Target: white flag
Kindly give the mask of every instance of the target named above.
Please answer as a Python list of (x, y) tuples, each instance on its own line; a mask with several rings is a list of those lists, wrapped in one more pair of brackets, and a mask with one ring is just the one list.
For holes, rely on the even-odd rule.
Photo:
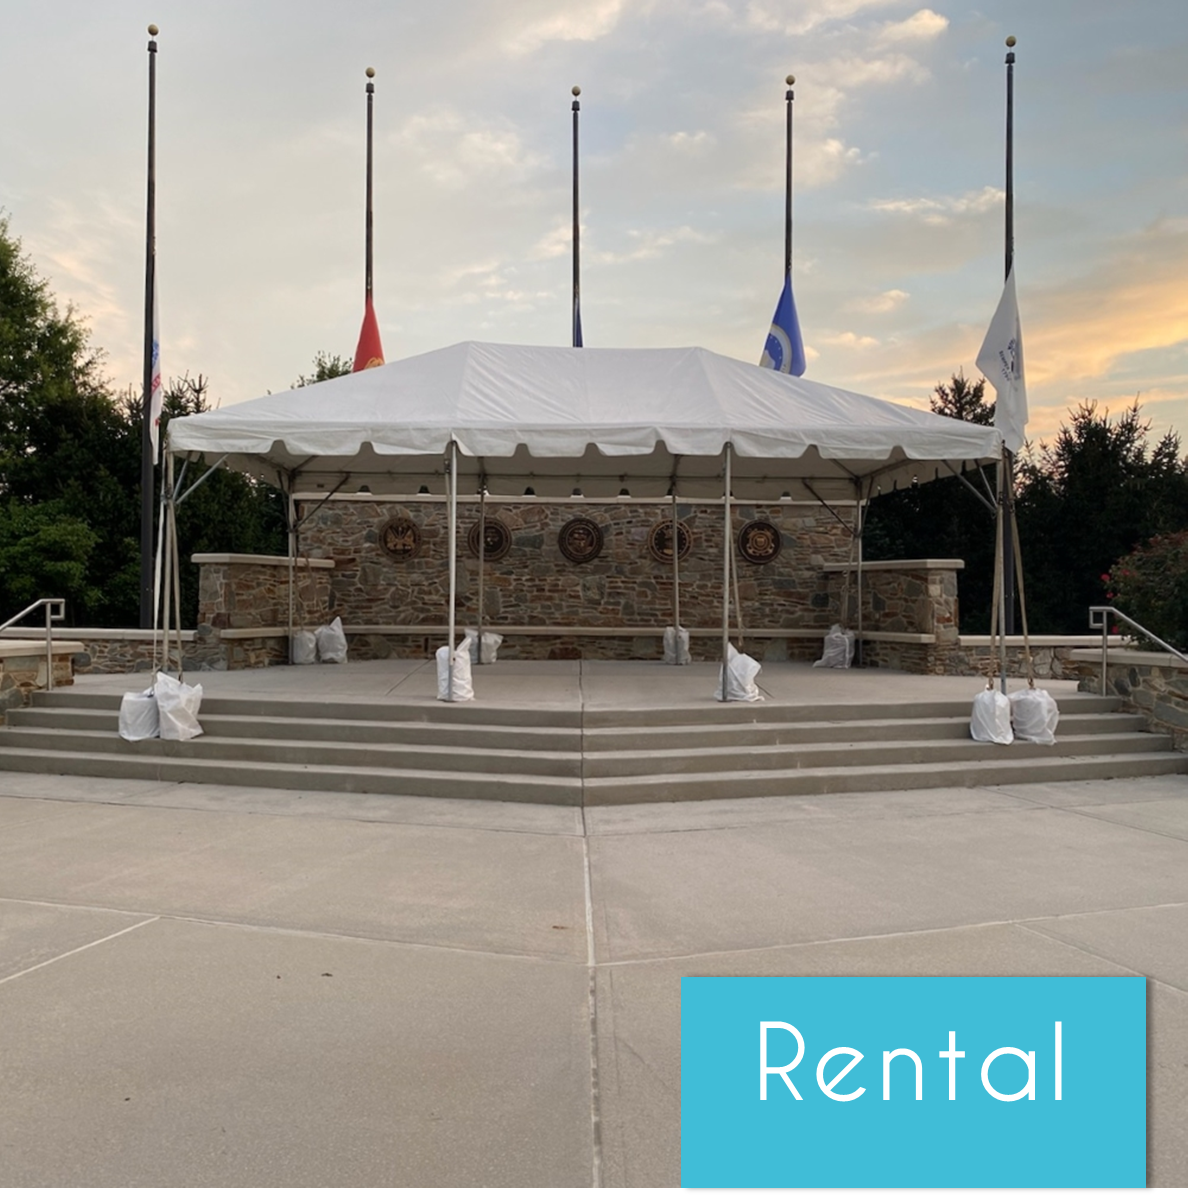
[(159, 438), (163, 401), (163, 388), (160, 357), (160, 344), (157, 300), (154, 269), (153, 292), (153, 320), (151, 377), (149, 413), (153, 462), (158, 462), (160, 457)]
[(1024, 443), (1028, 412), (1024, 376), (1024, 357), (1013, 270), (1008, 275), (1001, 298), (976, 361), (977, 366), (994, 387), (997, 395), (994, 421), (1008, 450), (1016, 454)]

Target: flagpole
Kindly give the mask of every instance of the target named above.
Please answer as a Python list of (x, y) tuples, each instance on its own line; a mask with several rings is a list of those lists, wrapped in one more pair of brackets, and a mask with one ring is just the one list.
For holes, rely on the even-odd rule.
[(373, 211), (372, 200), (373, 178), (373, 115), (374, 83), (375, 69), (367, 66), (365, 73), (368, 81), (366, 85), (367, 121), (366, 144), (366, 200), (365, 223), (365, 302), (370, 303), (372, 299), (373, 287)]
[(786, 278), (790, 278), (792, 265), (792, 165), (793, 143), (793, 108), (795, 76), (790, 74), (786, 78), (787, 89), (786, 94), (786, 172), (785, 219), (785, 250), (784, 261)]
[[(1014, 241), (1013, 132), (1014, 105), (1013, 100), (1013, 80), (1016, 38), (1012, 35), (1006, 38), (1007, 53), (1005, 57), (1006, 75), (1006, 142), (1005, 165), (1005, 224), (1004, 233), (1005, 253), (1004, 284), (1013, 267)], [(1003, 477), (1007, 509), (1003, 523), (1003, 539), (1004, 635), (1013, 635), (1015, 631), (1015, 560), (1012, 541), (1014, 520), (1013, 501), (1013, 455), (1004, 445), (1003, 454)]]
[(571, 330), (573, 347), (583, 347), (580, 316), (580, 221), (579, 198), (579, 121), (581, 88), (575, 85), (571, 90), (574, 97), (572, 103), (573, 141), (573, 179), (572, 192), (573, 204), (572, 227), (573, 267), (573, 285)]
[(153, 532), (154, 478), (152, 410), (155, 266), (155, 112), (157, 35), (159, 31), (155, 24), (149, 24), (150, 39), (146, 48), (149, 56), (146, 227), (146, 246), (141, 462), (141, 528), (139, 621), (141, 629), (153, 627)]

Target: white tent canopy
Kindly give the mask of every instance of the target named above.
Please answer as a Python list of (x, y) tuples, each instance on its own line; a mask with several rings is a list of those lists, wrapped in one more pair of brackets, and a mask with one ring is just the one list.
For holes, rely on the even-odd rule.
[(168, 450), (177, 455), (201, 454), (286, 489), (408, 493), (422, 486), (444, 494), (446, 461), (453, 444), (459, 457), (456, 493), (474, 493), (483, 482), (491, 493), (521, 494), (529, 487), (542, 496), (615, 496), (625, 487), (638, 496), (665, 495), (673, 484), (684, 498), (722, 497), (725, 445), (732, 446), (732, 492), (739, 499), (809, 498), (844, 501), (1000, 457), (999, 432), (762, 368), (699, 349), (574, 349), (465, 342), (376, 368), (207, 413), (174, 419), (168, 427)]

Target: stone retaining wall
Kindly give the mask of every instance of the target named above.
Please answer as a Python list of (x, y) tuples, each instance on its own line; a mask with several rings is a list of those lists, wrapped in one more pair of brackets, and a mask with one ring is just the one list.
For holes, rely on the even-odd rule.
[[(1170, 736), (1175, 748), (1182, 751), (1188, 750), (1188, 664), (1169, 654), (1121, 650), (1108, 654), (1107, 693), (1121, 697), (1124, 710), (1141, 713), (1150, 729)], [(1080, 675), (1078, 690), (1101, 694), (1101, 652), (1079, 649), (1073, 656)]]
[[(487, 503), (487, 517), (502, 520), (512, 533), (511, 550), (500, 560), (486, 562), (483, 600), (487, 622), (513, 625), (606, 627), (652, 625), (660, 628), (672, 622), (672, 567), (651, 556), (647, 543), (650, 528), (671, 518), (667, 504), (527, 501)], [(330, 609), (348, 624), (439, 624), (448, 601), (447, 522), (444, 503), (436, 501), (331, 501), (310, 515), (301, 532), (300, 552), (336, 561), (329, 596)], [(823, 564), (848, 559), (851, 538), (841, 523), (814, 504), (737, 504), (733, 512), (734, 535), (753, 519), (767, 520), (781, 531), (781, 554), (767, 566), (738, 561), (739, 594), (745, 621), (753, 626), (826, 629), (837, 617), (820, 575)], [(680, 563), (682, 624), (713, 627), (722, 617), (722, 506), (679, 504), (679, 517), (692, 533), (692, 549)], [(458, 623), (475, 623), (478, 614), (477, 557), (466, 546), (466, 534), (478, 518), (478, 503), (459, 503), (460, 540), (457, 575)], [(584, 565), (565, 559), (557, 542), (562, 525), (576, 516), (588, 516), (600, 526), (604, 537), (602, 554)], [(411, 521), (419, 530), (420, 548), (411, 558), (394, 560), (379, 545), (384, 526), (394, 519)]]

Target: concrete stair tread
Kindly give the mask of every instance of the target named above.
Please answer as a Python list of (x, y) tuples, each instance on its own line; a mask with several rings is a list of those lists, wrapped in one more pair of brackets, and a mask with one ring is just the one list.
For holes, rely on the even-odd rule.
[[(271, 739), (256, 737), (224, 737), (205, 733), (186, 742), (156, 738), (134, 741), (125, 740), (114, 730), (35, 728), (14, 728), (11, 737), (0, 736), (0, 748), (9, 740), (52, 740), (64, 735), (75, 741), (82, 740), (93, 745), (95, 751), (151, 756), (159, 748), (175, 753), (191, 748), (213, 756), (219, 749), (253, 747), (275, 752), (311, 748), (309, 740)], [(321, 741), (318, 748), (337, 748), (364, 752), (409, 751), (465, 759), (468, 754), (512, 762), (522, 761), (526, 754), (518, 749), (457, 746), (385, 744), (369, 742), (349, 742), (343, 744)], [(529, 755), (542, 761), (563, 764), (579, 761), (582, 754), (577, 751), (534, 751)]]
[(593, 777), (587, 775), (583, 781), (587, 787), (608, 787), (626, 782), (656, 782), (703, 783), (724, 782), (736, 778), (777, 780), (781, 778), (836, 773), (878, 775), (894, 769), (921, 770), (943, 770), (958, 766), (976, 767), (988, 763), (1026, 769), (1048, 762), (1068, 761), (1087, 762), (1111, 760), (1121, 762), (1158, 757), (1181, 762), (1184, 771), (1188, 773), (1188, 756), (1164, 749), (1156, 749), (1149, 752), (1099, 753), (1068, 757), (1055, 752), (1013, 758), (1006, 754), (1018, 747), (1036, 749), (1060, 747), (1018, 743), (1009, 746), (977, 745), (992, 750), (979, 756), (949, 761), (932, 761), (861, 765), (849, 764), (840, 769), (831, 765), (808, 766), (803, 768), (756, 770), (746, 768), (698, 773), (679, 772), (669, 773), (654, 772), (644, 775)]
[[(328, 740), (336, 737), (358, 743), (411, 743), (411, 737), (426, 734), (457, 738), (468, 736), (505, 739), (512, 737), (573, 743), (575, 752), (581, 735), (579, 728), (534, 727), (512, 727), (495, 724), (441, 724), (402, 720), (363, 720), (299, 718), (275, 715), (239, 716), (209, 712), (204, 705), (198, 716), (209, 736), (231, 732), (226, 738), (243, 738), (232, 729), (259, 726), (269, 729), (282, 729), (301, 734), (305, 739)], [(26, 729), (37, 728), (118, 733), (118, 709), (85, 709), (65, 710), (43, 706), (19, 709), (9, 713), (11, 726)], [(264, 738), (283, 739), (287, 737), (270, 736)], [(390, 741), (383, 738), (385, 734), (393, 737)]]

